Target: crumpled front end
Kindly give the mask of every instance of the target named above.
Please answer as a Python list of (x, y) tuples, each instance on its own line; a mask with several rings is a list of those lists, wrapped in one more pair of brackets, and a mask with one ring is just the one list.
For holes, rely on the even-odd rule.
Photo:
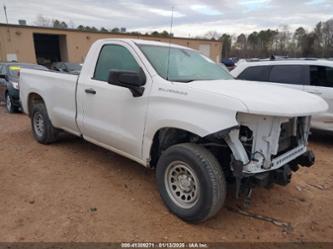
[(292, 170), (296, 171), (299, 163), (304, 166), (311, 166), (314, 162), (314, 156), (307, 148), (311, 117), (309, 116), (289, 118), (285, 117), (267, 116), (239, 113), (237, 119), (240, 125), (239, 129), (233, 129), (225, 138), (226, 143), (228, 144), (233, 154), (233, 159), (231, 163), (231, 169), (236, 177), (240, 178), (253, 176), (260, 182), (266, 182), (264, 185), (275, 183), (286, 185), (290, 180)]

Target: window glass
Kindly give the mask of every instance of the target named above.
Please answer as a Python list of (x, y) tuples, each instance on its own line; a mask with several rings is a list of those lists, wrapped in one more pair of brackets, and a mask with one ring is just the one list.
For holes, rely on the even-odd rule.
[(274, 82), (280, 83), (295, 84), (304, 84), (305, 66), (299, 65), (277, 65), (273, 67), (271, 71), (269, 81)]
[(1, 74), (5, 74), (4, 75), (8, 72), (6, 72), (6, 66), (5, 65), (1, 65), (0, 68), (1, 66), (0, 70)]
[(310, 81), (311, 85), (317, 86), (328, 87), (333, 87), (333, 69), (332, 67), (318, 66), (310, 66)]
[(94, 79), (104, 81), (108, 81), (109, 72), (112, 70), (121, 70), (128, 71), (139, 72), (140, 67), (132, 55), (125, 47), (118, 45), (105, 45), (101, 50), (96, 66), (95, 70)]
[(254, 67), (249, 67), (244, 70), (238, 77), (238, 79), (241, 79), (255, 81), (268, 81), (269, 76), (270, 66), (252, 66)]
[(188, 82), (198, 80), (207, 80), (228, 79), (232, 79), (234, 78), (219, 65), (215, 63), (211, 60), (198, 52), (188, 49), (179, 48), (173, 47), (149, 45), (139, 45), (141, 50), (147, 58), (159, 75), (166, 80), (182, 82)]

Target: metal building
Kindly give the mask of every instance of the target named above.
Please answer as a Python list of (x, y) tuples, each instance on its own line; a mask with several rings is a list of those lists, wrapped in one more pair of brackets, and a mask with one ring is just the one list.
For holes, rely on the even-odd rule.
[[(94, 32), (89, 32), (72, 29), (61, 29), (45, 27), (28, 26), (24, 25), (0, 24), (0, 61), (14, 61), (31, 63), (48, 64), (57, 61), (66, 61), (76, 63), (82, 63), (91, 44), (98, 39), (107, 38), (127, 38), (144, 39), (165, 42), (169, 42), (169, 38), (165, 37), (161, 37), (144, 35), (132, 35), (124, 33)], [(204, 54), (208, 56), (214, 61), (218, 62), (221, 56), (222, 44), (220, 41), (216, 41), (201, 39), (183, 38), (173, 37), (170, 42), (199, 50)]]

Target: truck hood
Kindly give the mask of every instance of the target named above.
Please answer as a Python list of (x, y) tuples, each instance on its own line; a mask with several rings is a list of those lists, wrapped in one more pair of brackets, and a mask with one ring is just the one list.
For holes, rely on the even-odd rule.
[(211, 81), (194, 81), (188, 84), (195, 89), (208, 92), (217, 96), (224, 96), (236, 99), (246, 106), (248, 113), (258, 114), (262, 115), (283, 116), (289, 117), (296, 116), (305, 116), (326, 111), (328, 109), (328, 105), (321, 97), (298, 90), (292, 89), (286, 87), (274, 86), (268, 83), (238, 80), (215, 80)]

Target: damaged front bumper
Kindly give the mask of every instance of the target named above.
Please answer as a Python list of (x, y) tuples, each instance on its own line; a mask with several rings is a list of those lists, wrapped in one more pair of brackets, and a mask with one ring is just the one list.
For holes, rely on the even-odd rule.
[(275, 158), (271, 161), (271, 166), (267, 169), (263, 169), (262, 164), (257, 161), (251, 161), (243, 167), (243, 173), (248, 174), (254, 174), (269, 170), (269, 171), (277, 169), (283, 166), (296, 159), (300, 156), (307, 152), (307, 148), (305, 145), (301, 145), (297, 147)]
[(299, 165), (306, 166), (310, 166), (314, 164), (314, 156), (312, 152), (307, 149), (308, 140), (310, 125), (310, 117), (296, 117), (292, 118), (265, 116), (245, 114), (238, 114), (237, 118), (240, 125), (240, 128), (231, 130), (225, 138), (225, 140), (232, 152), (232, 158), (230, 168), (236, 180), (239, 190), (242, 179), (255, 179), (255, 182), (259, 181), (263, 185), (269, 186), (273, 183), (284, 185), (289, 183), (291, 176), (291, 171), (296, 171)]
[(225, 138), (226, 142), (232, 151), (234, 159), (241, 162), (243, 166), (241, 171), (245, 174), (253, 174), (260, 173), (277, 169), (291, 162), (307, 152), (307, 148), (311, 117), (299, 117), (291, 118), (253, 115), (245, 114), (239, 114), (237, 118), (240, 124), (240, 128), (231, 130)]

